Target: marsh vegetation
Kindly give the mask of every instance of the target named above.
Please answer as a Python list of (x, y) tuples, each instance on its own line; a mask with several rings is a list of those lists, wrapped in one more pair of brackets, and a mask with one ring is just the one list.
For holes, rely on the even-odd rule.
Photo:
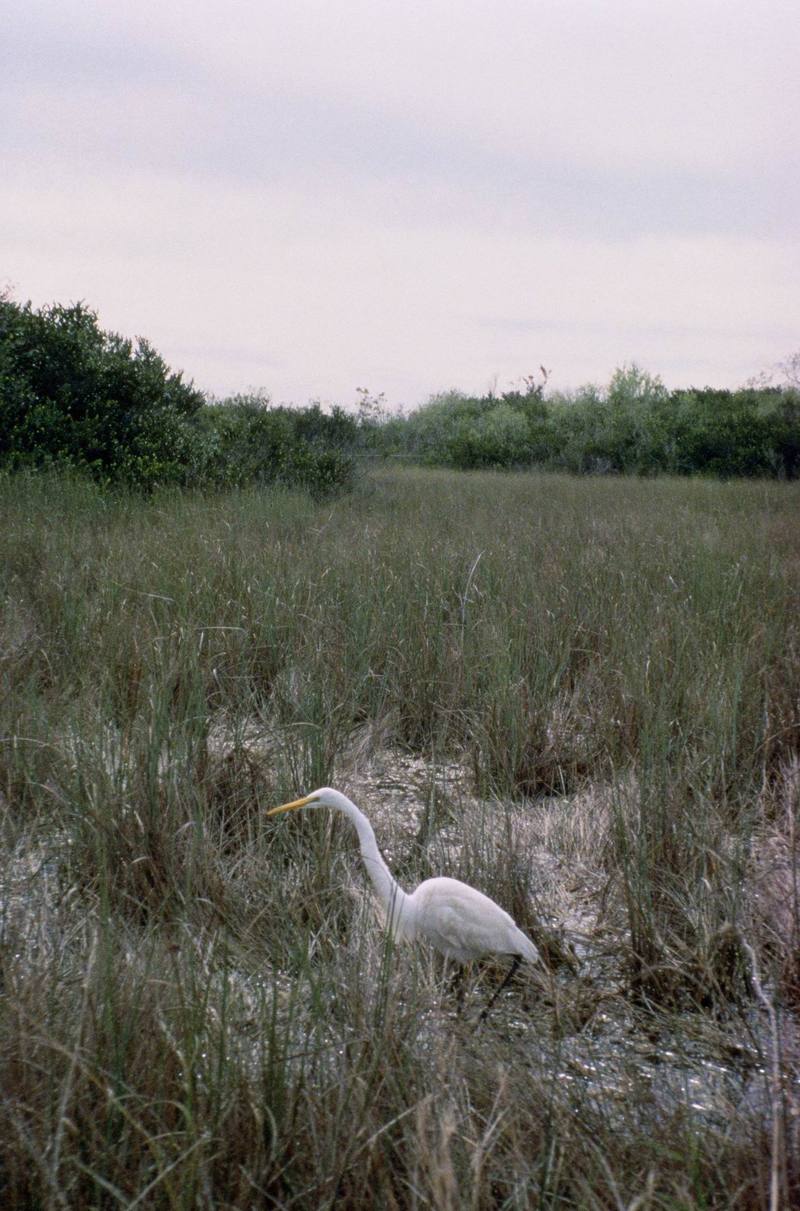
[[(19, 475), (0, 481), (2, 595), (0, 727), (0, 1199), (5, 1207), (772, 1208), (800, 1200), (800, 974), (797, 824), (800, 796), (800, 504), (798, 485), (391, 469), (367, 475), (349, 496), (323, 503), (284, 489), (133, 497), (69, 478)], [(469, 881), (506, 907), (548, 958), (538, 974), (519, 974), (478, 1029), (479, 1006), (506, 972), (489, 964), (475, 971), (460, 1015), (438, 962), (423, 948), (391, 948), (375, 920), (353, 835), (335, 818), (266, 819), (264, 810), (324, 783), (341, 786), (372, 818), (386, 858), (404, 886), (443, 872)]]

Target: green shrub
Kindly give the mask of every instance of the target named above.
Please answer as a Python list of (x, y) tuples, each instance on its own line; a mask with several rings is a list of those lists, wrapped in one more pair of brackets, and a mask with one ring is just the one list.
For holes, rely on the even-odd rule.
[(536, 466), (576, 473), (708, 474), (724, 478), (734, 476), (775, 476), (792, 478), (800, 474), (800, 394), (794, 387), (730, 390), (700, 389), (669, 391), (660, 380), (633, 364), (616, 370), (606, 388), (590, 384), (573, 393), (543, 397), (544, 383), (499, 396), (471, 397), (455, 392), (436, 396), (404, 421), (394, 422), (393, 442), (406, 456), (424, 464), (466, 469)]
[(36, 309), (0, 298), (0, 468), (71, 467), (88, 473), (97, 481), (150, 489), (158, 484), (221, 487), (274, 483), (298, 486), (319, 497), (344, 489), (353, 483), (360, 440), (358, 421), (338, 407), (326, 414), (317, 403), (301, 410), (271, 406), (266, 395), (235, 396), (221, 404), (206, 404), (203, 394), (170, 369), (145, 339), (134, 342), (99, 328), (96, 314), (82, 303)]
[(356, 420), (336, 406), (328, 414), (316, 403), (302, 409), (271, 406), (268, 396), (261, 394), (235, 396), (223, 402), (206, 405), (197, 417), (201, 455), (196, 477), (201, 482), (224, 486), (280, 483), (287, 486), (299, 486), (318, 498), (350, 488), (356, 475), (359, 451), (359, 432)]
[(406, 423), (406, 447), (409, 454), (424, 464), (449, 466), (461, 469), (522, 466), (545, 460), (550, 452), (551, 438), (548, 410), (542, 399), (544, 383), (536, 384), (530, 378), (522, 391), (510, 391), (500, 396), (472, 397), (453, 391), (436, 396), (410, 416)]
[(82, 303), (67, 307), (55, 305), (37, 311), (4, 299), (0, 300), (0, 464), (8, 467), (66, 465), (87, 470), (99, 481), (117, 481), (147, 488), (157, 483), (182, 483), (193, 459), (196, 437), (190, 421), (204, 401), (201, 393), (170, 370), (148, 342), (140, 338), (134, 343), (118, 335), (100, 330), (96, 314)]
[(784, 396), (781, 391), (745, 389), (735, 392), (707, 388), (673, 393), (673, 440), (676, 470), (700, 471), (725, 477), (792, 473), (791, 458), (788, 467), (781, 456), (783, 417)]

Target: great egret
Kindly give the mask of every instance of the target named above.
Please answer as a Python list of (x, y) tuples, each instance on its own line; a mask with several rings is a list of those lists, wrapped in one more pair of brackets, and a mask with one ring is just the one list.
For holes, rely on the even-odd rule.
[(411, 893), (405, 892), (394, 879), (378, 848), (373, 828), (368, 819), (351, 800), (336, 790), (326, 787), (266, 812), (270, 816), (307, 807), (327, 807), (339, 811), (351, 820), (357, 832), (365, 867), (385, 912), (387, 926), (394, 938), (410, 941), (425, 938), (445, 957), (462, 963), (491, 954), (513, 956), (512, 966), (480, 1017), (484, 1020), (495, 1001), (522, 961), (536, 962), (540, 957), (536, 946), (517, 926), (511, 916), (490, 898), (469, 885), (450, 877), (436, 877), (424, 881)]

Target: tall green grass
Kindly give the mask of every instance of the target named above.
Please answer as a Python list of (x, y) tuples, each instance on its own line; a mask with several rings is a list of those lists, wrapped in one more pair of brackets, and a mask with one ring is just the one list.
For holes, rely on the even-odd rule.
[[(788, 1201), (799, 1180), (792, 1085), (709, 1114), (643, 1080), (636, 1049), (659, 1033), (734, 1050), (744, 1029), (755, 1066), (777, 1055), (781, 1040), (765, 1034), (753, 974), (781, 1023), (793, 1023), (798, 913), (785, 896), (780, 928), (764, 909), (765, 853), (780, 853), (780, 874), (791, 888), (800, 725), (800, 499), (795, 485), (683, 481), (574, 480), (556, 476), (394, 471), (372, 475), (352, 496), (322, 505), (288, 492), (159, 496), (146, 502), (59, 478), (0, 480), (2, 881), (0, 1181), (6, 1206), (627, 1206), (768, 1207), (770, 1182)], [(328, 781), (351, 782), (376, 748), (418, 756), (431, 771), (416, 833), (382, 824), (381, 839), (408, 884), (446, 867), (503, 901), (534, 933), (555, 966), (540, 988), (517, 980), (504, 1025), (457, 1018), (437, 964), (423, 953), (388, 950), (368, 908), (348, 831), (322, 818), (265, 823), (262, 809)], [(606, 938), (567, 963), (572, 938), (559, 935), (555, 887), (584, 884)], [(552, 807), (559, 824), (545, 837), (551, 866), (535, 864), (533, 835)], [(440, 762), (464, 768), (470, 790), (436, 791)], [(597, 1055), (613, 1051), (621, 1093), (614, 1095)], [(627, 1032), (608, 1035), (606, 1004)]]

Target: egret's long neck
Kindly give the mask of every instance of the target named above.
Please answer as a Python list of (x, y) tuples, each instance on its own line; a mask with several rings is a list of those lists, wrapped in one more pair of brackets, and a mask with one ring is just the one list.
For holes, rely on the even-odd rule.
[(407, 895), (392, 876), (379, 850), (373, 829), (368, 819), (352, 804), (348, 802), (340, 808), (352, 821), (357, 831), (361, 852), (366, 869), (380, 901), (386, 912), (387, 922), (399, 920), (399, 916)]

